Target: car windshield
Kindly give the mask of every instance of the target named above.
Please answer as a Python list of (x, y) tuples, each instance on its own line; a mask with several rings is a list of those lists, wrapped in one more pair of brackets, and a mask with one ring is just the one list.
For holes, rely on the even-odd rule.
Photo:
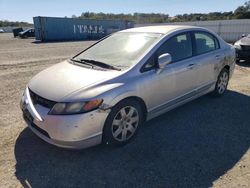
[(109, 65), (122, 68), (127, 68), (137, 63), (141, 55), (153, 44), (162, 36), (162, 34), (150, 33), (136, 33), (122, 32), (118, 32), (108, 37), (102, 41), (96, 44), (73, 59), (78, 60), (87, 60), (89, 63), (89, 60), (97, 62), (102, 62)]
[(25, 30), (24, 29), (23, 33), (27, 32), (33, 29), (30, 28)]

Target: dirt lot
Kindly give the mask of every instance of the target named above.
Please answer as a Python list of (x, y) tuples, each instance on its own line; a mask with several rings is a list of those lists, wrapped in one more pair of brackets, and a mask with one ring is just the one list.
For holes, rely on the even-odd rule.
[(99, 146), (79, 151), (70, 151), (52, 146), (42, 141), (29, 130), (22, 119), (19, 107), (19, 100), (23, 90), (31, 77), (48, 66), (70, 57), (88, 46), (93, 42), (36, 43), (31, 39), (14, 39), (10, 34), (0, 34), (0, 141), (0, 187), (114, 187), (220, 187), (250, 187), (250, 64), (242, 63), (236, 66), (235, 72), (229, 86), (229, 90), (223, 98), (216, 99), (205, 96), (165, 114), (146, 123), (141, 129), (136, 139), (131, 143), (121, 148), (104, 146)]

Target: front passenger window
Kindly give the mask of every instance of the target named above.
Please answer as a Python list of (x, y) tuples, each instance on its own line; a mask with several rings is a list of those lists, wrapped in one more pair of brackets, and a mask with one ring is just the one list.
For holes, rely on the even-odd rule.
[(147, 61), (147, 62), (142, 69), (144, 70), (142, 71), (146, 71), (157, 68), (157, 66), (156, 62), (155, 55), (152, 55)]
[(165, 53), (169, 53), (172, 57), (172, 62), (174, 62), (182, 60), (188, 58), (192, 56), (192, 43), (191, 38), (189, 33), (184, 33), (186, 34), (181, 34), (173, 37), (166, 41), (159, 49), (157, 53), (158, 57), (159, 56)]

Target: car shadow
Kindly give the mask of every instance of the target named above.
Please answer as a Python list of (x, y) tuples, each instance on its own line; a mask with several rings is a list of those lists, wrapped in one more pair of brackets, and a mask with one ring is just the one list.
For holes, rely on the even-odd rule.
[(16, 177), (21, 182), (24, 187), (48, 187), (52, 186), (61, 187), (211, 187), (214, 181), (224, 174), (236, 164), (248, 150), (250, 145), (250, 96), (245, 95), (234, 91), (228, 91), (222, 98), (213, 98), (209, 96), (205, 96), (167, 113), (146, 123), (142, 126), (138, 135), (132, 142), (122, 147), (114, 147), (101, 145), (91, 148), (83, 150), (71, 150), (61, 149), (50, 145), (42, 141), (27, 128), (23, 130), (17, 139), (15, 147), (16, 167)]

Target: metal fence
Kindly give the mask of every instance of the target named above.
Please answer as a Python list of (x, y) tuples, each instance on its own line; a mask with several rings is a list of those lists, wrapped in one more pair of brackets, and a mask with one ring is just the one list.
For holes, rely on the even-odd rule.
[(178, 22), (170, 23), (150, 24), (136, 24), (135, 27), (147, 26), (154, 25), (189, 25), (203, 27), (207, 28), (215, 32), (219, 35), (226, 41), (231, 43), (236, 41), (240, 39), (242, 35), (242, 34), (246, 34), (246, 35), (250, 33), (250, 19), (244, 19), (242, 20), (226, 20), (210, 21), (206, 21), (186, 22)]

